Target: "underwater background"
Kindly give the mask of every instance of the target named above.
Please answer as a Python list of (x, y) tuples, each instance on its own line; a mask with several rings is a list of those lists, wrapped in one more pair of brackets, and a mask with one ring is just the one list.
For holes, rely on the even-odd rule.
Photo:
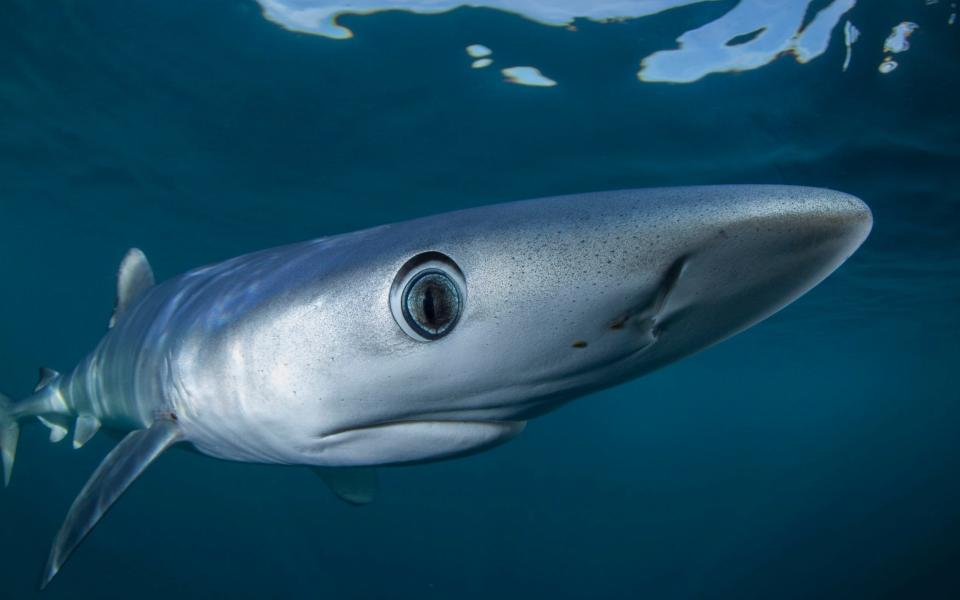
[[(541, 196), (621, 188), (726, 183), (782, 183), (830, 187), (857, 195), (874, 209), (875, 230), (860, 251), (823, 284), (767, 321), (709, 350), (626, 385), (586, 397), (531, 423), (521, 437), (494, 451), (455, 461), (383, 470), (379, 499), (361, 510), (340, 503), (308, 469), (229, 463), (178, 450), (165, 454), (105, 517), (42, 596), (46, 598), (746, 598), (960, 598), (960, 118), (960, 26), (948, 1), (687, 1), (665, 11), (610, 23), (582, 19), (549, 25), (490, 8), (463, 8), (430, 16), (404, 10), (338, 18), (354, 37), (338, 40), (283, 21), (280, 1), (119, 2), (2, 0), (0, 17), (0, 389), (14, 399), (30, 393), (38, 365), (68, 371), (100, 340), (113, 306), (116, 265), (131, 245), (145, 250), (159, 279), (257, 249), (465, 207)], [(100, 434), (80, 451), (48, 443), (44, 427), (25, 427), (11, 487), (0, 492), (0, 598), (32, 598), (53, 537), (73, 499), (116, 439)], [(821, 46), (780, 41), (751, 50), (765, 23), (718, 44), (731, 60), (694, 78), (686, 62), (644, 81), (642, 59), (678, 47), (677, 37), (753, 8), (769, 16), (800, 10), (799, 30), (825, 33)], [(556, 86), (516, 85), (500, 70), (531, 65)], [(493, 65), (471, 69), (470, 43), (488, 46)], [(850, 22), (859, 33), (844, 72)]]

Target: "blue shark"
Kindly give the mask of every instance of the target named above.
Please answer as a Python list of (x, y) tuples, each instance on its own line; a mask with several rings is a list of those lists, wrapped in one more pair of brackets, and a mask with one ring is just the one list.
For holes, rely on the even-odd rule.
[(340, 498), (357, 505), (371, 501), (377, 485), (375, 467), (449, 459), (489, 449), (520, 435), (529, 421), (576, 398), (636, 378), (721, 341), (775, 313), (827, 277), (863, 243), (873, 225), (870, 209), (856, 197), (830, 190), (787, 186), (719, 186), (602, 192), (490, 205), (264, 250), (193, 270), (158, 284), (143, 252), (130, 249), (119, 268), (116, 304), (106, 335), (74, 369), (62, 374), (45, 368), (33, 393), (17, 403), (0, 396), (0, 434), (5, 484), (10, 481), (21, 423), (36, 418), (50, 429), (51, 441), (60, 441), (73, 429), (73, 445), (79, 449), (103, 427), (125, 436), (103, 461), (77, 497), (55, 539), (43, 577), (45, 586), (107, 510), (159, 455), (178, 443), (223, 460), (314, 467)]

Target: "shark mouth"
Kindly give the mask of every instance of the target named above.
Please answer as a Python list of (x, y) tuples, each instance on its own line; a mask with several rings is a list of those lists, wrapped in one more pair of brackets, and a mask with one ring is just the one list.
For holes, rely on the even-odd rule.
[(508, 441), (524, 430), (526, 421), (466, 420), (449, 420), (408, 420), (382, 423), (345, 430), (322, 436), (318, 441), (318, 458), (327, 466), (363, 466), (425, 462), (457, 457), (485, 450)]

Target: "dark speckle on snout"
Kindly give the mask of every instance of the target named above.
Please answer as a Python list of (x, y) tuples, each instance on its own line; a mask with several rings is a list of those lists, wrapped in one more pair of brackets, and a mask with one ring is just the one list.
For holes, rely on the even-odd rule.
[(577, 340), (572, 343), (572, 347), (575, 348), (579, 349), (586, 348), (588, 344), (586, 341), (581, 340)]

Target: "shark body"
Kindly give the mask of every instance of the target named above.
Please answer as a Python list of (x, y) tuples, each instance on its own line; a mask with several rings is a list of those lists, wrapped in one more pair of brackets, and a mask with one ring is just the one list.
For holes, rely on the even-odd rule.
[(101, 426), (129, 433), (104, 460), (75, 501), (53, 545), (43, 580), (45, 586), (108, 508), (164, 449), (181, 442), (218, 459), (314, 466), (340, 497), (358, 505), (370, 500), (377, 481), (371, 467), (445, 459), (485, 450), (519, 435), (528, 421), (582, 395), (632, 379), (707, 347), (764, 319), (815, 286), (853, 253), (870, 232), (873, 217), (863, 201), (836, 191), (786, 186), (723, 186), (604, 192), (485, 206), (257, 252), (192, 271), (156, 285), (144, 254), (132, 249), (121, 263), (116, 306), (107, 335), (75, 369), (62, 375), (45, 369), (34, 394), (16, 404), (0, 396), (0, 446), (9, 483), (21, 421), (35, 416), (50, 428), (53, 442), (63, 438), (73, 424), (75, 448), (83, 445)]

